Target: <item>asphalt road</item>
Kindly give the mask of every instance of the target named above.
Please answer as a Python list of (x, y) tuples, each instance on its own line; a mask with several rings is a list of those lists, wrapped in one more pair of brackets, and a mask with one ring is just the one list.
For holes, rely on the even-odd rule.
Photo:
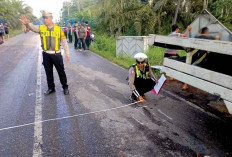
[(131, 104), (129, 97), (131, 93), (126, 81), (128, 71), (119, 67), (89, 51), (85, 52), (78, 52), (74, 50), (72, 44), (69, 45), (71, 58), (69, 62), (65, 61), (65, 67), (71, 94), (67, 96), (63, 94), (56, 70), (54, 68), (55, 83), (57, 92), (48, 96), (44, 96), (43, 91), (47, 90), (46, 78), (41, 59), (41, 55), (40, 40), (39, 36), (33, 33), (29, 33), (20, 35), (10, 39), (0, 46), (0, 156), (5, 157), (21, 156), (25, 157), (29, 156), (49, 156), (112, 157), (126, 156), (131, 157), (176, 157), (180, 156), (187, 157), (196, 157), (196, 153), (200, 153), (213, 157), (221, 157), (232, 156), (232, 131), (231, 123), (221, 119), (207, 112), (180, 98), (174, 94), (164, 90), (156, 97), (151, 92), (146, 95), (147, 101), (144, 105), (138, 104)]

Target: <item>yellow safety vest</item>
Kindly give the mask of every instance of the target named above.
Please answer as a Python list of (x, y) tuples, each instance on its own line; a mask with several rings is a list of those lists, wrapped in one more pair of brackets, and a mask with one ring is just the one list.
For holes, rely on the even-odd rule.
[(61, 27), (60, 27), (57, 25), (56, 25), (50, 30), (44, 25), (40, 25), (40, 33), (42, 45), (43, 50), (46, 51), (46, 50), (59, 51), (60, 49), (60, 43), (61, 31)]
[(136, 74), (136, 78), (148, 79), (149, 77), (149, 64), (145, 63), (144, 65), (145, 67), (145, 73), (142, 73), (139, 69), (137, 65), (134, 65), (135, 70)]

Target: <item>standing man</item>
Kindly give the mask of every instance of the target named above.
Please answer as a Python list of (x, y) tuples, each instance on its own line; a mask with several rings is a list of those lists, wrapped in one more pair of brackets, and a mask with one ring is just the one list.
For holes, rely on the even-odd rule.
[(219, 40), (221, 36), (222, 35), (218, 34), (215, 36), (210, 36), (209, 33), (209, 28), (207, 27), (203, 27), (201, 30), (200, 35), (199, 33), (196, 37), (195, 35), (195, 38), (205, 39), (212, 40)]
[[(173, 25), (172, 26), (172, 31), (170, 35), (168, 36), (173, 37), (187, 37), (189, 32), (191, 31), (192, 27), (190, 26), (187, 27), (187, 29), (184, 34), (179, 33), (180, 31), (179, 27), (177, 27), (179, 26), (175, 24)], [(168, 47), (165, 52), (164, 58), (165, 57), (175, 57), (179, 58), (180, 56), (178, 54), (177, 50), (172, 49), (168, 49)], [(189, 87), (188, 86), (187, 84), (184, 84), (182, 89), (185, 90)], [(174, 79), (175, 78), (170, 78), (170, 81), (173, 81)]]
[(152, 71), (151, 66), (147, 61), (146, 63), (147, 55), (143, 53), (137, 53), (134, 57), (136, 61), (136, 64), (132, 65), (130, 69), (129, 70), (129, 85), (132, 91), (132, 93), (131, 97), (132, 101), (138, 101), (145, 102), (145, 98), (144, 94), (150, 91), (154, 88), (155, 84), (158, 83), (158, 80), (154, 75)]
[(73, 29), (72, 31), (72, 26), (70, 22), (68, 25), (68, 33), (69, 43), (72, 43), (72, 33)]
[(6, 21), (4, 28), (5, 26), (5, 33), (7, 37), (8, 40), (9, 38), (9, 28), (10, 28), (7, 23)]
[[(218, 61), (221, 55), (217, 56), (219, 55), (215, 53), (212, 53), (204, 51), (198, 51), (197, 53), (193, 55), (192, 62), (193, 62), (192, 65), (200, 66), (198, 65), (202, 64), (204, 65), (206, 64), (207, 66), (207, 62), (211, 61), (212, 63), (214, 58), (217, 58)], [(221, 36), (221, 34), (220, 33), (215, 36), (213, 36), (209, 35), (209, 31), (208, 27), (203, 27), (201, 30), (200, 34), (198, 34), (195, 38), (211, 40), (220, 40)], [(219, 62), (215, 61), (217, 62), (213, 63), (214, 67), (220, 67), (220, 66), (216, 64)]]
[(78, 22), (75, 22), (73, 30), (75, 39), (74, 44), (74, 48), (77, 49), (78, 41), (78, 37), (77, 32), (78, 34)]
[(79, 51), (82, 51), (82, 47), (85, 51), (86, 49), (86, 45), (85, 41), (87, 36), (87, 32), (86, 29), (85, 29), (83, 24), (81, 24), (78, 32), (79, 44)]
[(64, 33), (66, 38), (67, 38), (67, 30), (66, 23), (64, 21), (62, 28), (62, 29)]
[(4, 35), (5, 31), (3, 23), (0, 23), (0, 34), (1, 42), (4, 43)]
[(66, 55), (67, 60), (71, 59), (70, 58), (69, 53), (69, 48), (67, 44), (66, 38), (60, 26), (57, 25), (52, 22), (53, 16), (52, 18), (52, 13), (45, 11), (41, 11), (44, 23), (44, 24), (39, 26), (29, 23), (29, 21), (26, 17), (22, 15), (20, 19), (20, 20), (26, 27), (35, 32), (40, 34), (43, 52), (43, 63), (45, 70), (47, 78), (48, 90), (43, 94), (48, 95), (55, 92), (55, 88), (53, 72), (53, 65), (54, 65), (58, 73), (60, 81), (62, 85), (64, 94), (67, 95), (69, 94), (69, 91), (67, 83), (67, 79), (64, 67), (63, 60), (60, 49), (60, 42), (64, 48)]
[(88, 21), (86, 21), (86, 25), (87, 35), (85, 42), (86, 40), (86, 46), (88, 47), (86, 47), (88, 50), (91, 43), (90, 32), (91, 34), (91, 29), (88, 24)]
[[(172, 31), (170, 35), (168, 36), (175, 37), (187, 37), (189, 32), (190, 30), (191, 32), (192, 27), (190, 26), (187, 27), (187, 29), (184, 34), (179, 33), (180, 31), (179, 27), (177, 27), (179, 26), (175, 24), (173, 25), (172, 26)], [(177, 54), (177, 50), (172, 49), (168, 49), (168, 47), (165, 52), (165, 56), (163, 57), (170, 57), (174, 56), (179, 57), (178, 52)]]

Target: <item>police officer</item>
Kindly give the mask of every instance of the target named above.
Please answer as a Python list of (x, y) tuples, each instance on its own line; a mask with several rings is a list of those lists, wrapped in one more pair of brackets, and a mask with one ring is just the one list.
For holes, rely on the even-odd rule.
[(132, 65), (130, 69), (129, 70), (129, 85), (132, 91), (132, 93), (131, 97), (133, 101), (138, 101), (145, 102), (145, 98), (144, 94), (147, 92), (152, 90), (157, 82), (158, 82), (158, 80), (154, 75), (151, 69), (151, 67), (149, 63), (147, 61), (146, 63), (147, 55), (143, 53), (137, 53), (134, 57), (136, 60), (136, 64)]
[(48, 90), (43, 94), (48, 95), (55, 92), (55, 87), (53, 73), (53, 67), (54, 65), (58, 73), (63, 89), (64, 94), (67, 95), (69, 94), (69, 91), (67, 83), (67, 79), (64, 67), (63, 60), (60, 49), (60, 46), (61, 42), (66, 54), (66, 59), (69, 60), (70, 58), (69, 54), (69, 50), (66, 39), (64, 33), (60, 27), (52, 22), (53, 17), (51, 13), (47, 11), (41, 11), (44, 23), (44, 24), (40, 26), (31, 24), (27, 18), (23, 15), (20, 18), (21, 22), (28, 28), (33, 31), (40, 34), (43, 52), (43, 63), (45, 70), (47, 78)]

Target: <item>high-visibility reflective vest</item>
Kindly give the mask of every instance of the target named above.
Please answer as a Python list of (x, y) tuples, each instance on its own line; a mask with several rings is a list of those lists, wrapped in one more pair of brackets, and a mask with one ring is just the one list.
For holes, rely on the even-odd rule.
[(60, 27), (57, 25), (56, 24), (53, 28), (49, 29), (48, 28), (48, 27), (44, 25), (40, 25), (40, 33), (42, 45), (43, 50), (46, 51), (46, 50), (59, 51), (60, 49), (60, 43), (61, 31), (61, 27)]
[(137, 65), (133, 65), (133, 66), (135, 70), (135, 78), (137, 78), (148, 79), (149, 77), (149, 64), (147, 63), (144, 64), (145, 68), (145, 71), (143, 72), (140, 70), (139, 69)]

